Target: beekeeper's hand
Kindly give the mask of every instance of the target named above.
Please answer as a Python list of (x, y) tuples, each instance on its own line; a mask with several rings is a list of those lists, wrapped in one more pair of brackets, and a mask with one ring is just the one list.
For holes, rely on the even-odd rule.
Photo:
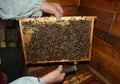
[(43, 2), (41, 6), (41, 10), (45, 13), (49, 13), (55, 15), (55, 17), (58, 19), (56, 20), (60, 20), (63, 15), (63, 10), (60, 4), (56, 3)]
[(58, 83), (62, 82), (65, 76), (65, 73), (62, 73), (63, 67), (61, 64), (59, 67), (58, 65), (58, 68), (51, 72), (42, 77), (42, 78), (45, 82), (47, 84), (51, 84)]

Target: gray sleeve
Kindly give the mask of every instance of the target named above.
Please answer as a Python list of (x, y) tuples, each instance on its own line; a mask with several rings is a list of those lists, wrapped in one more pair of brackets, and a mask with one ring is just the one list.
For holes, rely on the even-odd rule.
[(45, 84), (45, 81), (42, 79), (30, 76), (25, 76), (27, 77), (22, 77), (18, 79), (17, 79), (14, 81), (8, 84)]
[(35, 17), (42, 16), (42, 11), (40, 9), (41, 3), (46, 0), (0, 0), (0, 17), (3, 19), (14, 19), (18, 18), (31, 17)]

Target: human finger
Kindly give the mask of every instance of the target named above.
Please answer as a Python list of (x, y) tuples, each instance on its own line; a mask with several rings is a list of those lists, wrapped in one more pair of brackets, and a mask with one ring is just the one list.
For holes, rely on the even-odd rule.
[(63, 14), (64, 10), (63, 12), (63, 9), (60, 4), (57, 4), (56, 7), (57, 8), (59, 12)]
[(60, 4), (56, 3), (52, 3), (53, 6), (54, 4), (54, 6), (59, 12), (59, 13), (63, 15), (64, 12), (63, 9)]
[(66, 74), (64, 73), (60, 73), (62, 74), (58, 77), (61, 77), (59, 78), (60, 80), (64, 80)]
[(58, 71), (62, 72), (63, 68), (63, 65), (59, 65), (57, 69)]
[(54, 10), (54, 14), (57, 20), (61, 20), (62, 15), (58, 10)]

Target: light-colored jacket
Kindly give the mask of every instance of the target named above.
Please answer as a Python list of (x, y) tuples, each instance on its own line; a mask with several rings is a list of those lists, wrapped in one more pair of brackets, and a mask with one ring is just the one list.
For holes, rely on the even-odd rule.
[(0, 0), (0, 17), (3, 19), (14, 19), (19, 18), (23, 17), (21, 18), (28, 17), (37, 17), (35, 16), (39, 17), (37, 16), (42, 16), (42, 11), (40, 10), (41, 4), (43, 1), (46, 1), (44, 0)]
[(30, 76), (25, 76), (27, 77), (22, 77), (8, 84), (45, 84), (45, 81), (42, 79)]

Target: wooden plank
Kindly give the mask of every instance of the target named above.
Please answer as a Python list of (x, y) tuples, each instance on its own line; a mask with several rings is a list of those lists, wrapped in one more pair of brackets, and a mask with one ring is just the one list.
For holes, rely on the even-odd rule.
[[(55, 17), (42, 17), (38, 18), (19, 18), (15, 20), (22, 21), (52, 21), (50, 20), (54, 21), (57, 21)], [(65, 20), (70, 20), (75, 19), (78, 20), (76, 19), (87, 20), (91, 20), (92, 22), (92, 19), (96, 19), (98, 17), (94, 16), (69, 16), (67, 17), (63, 17), (60, 19)]]
[[(117, 68), (118, 67), (113, 66), (116, 64), (112, 64), (108, 62), (109, 61), (105, 59), (102, 57), (101, 59), (101, 55), (96, 52), (93, 52), (94, 54), (95, 59), (99, 59), (99, 61), (95, 62), (93, 61), (95, 60), (91, 60), (90, 66), (91, 65), (93, 67), (102, 75), (107, 79), (110, 80), (111, 83), (114, 84), (118, 84), (120, 77), (117, 75), (120, 73)], [(94, 67), (93, 64), (98, 67), (99, 68)], [(111, 65), (111, 66), (110, 67), (110, 65)], [(114, 69), (114, 70), (113, 71), (113, 69)]]
[(97, 71), (92, 67), (89, 65), (85, 65), (86, 68), (92, 73), (99, 79), (102, 80), (101, 83), (110, 84), (111, 84), (109, 80), (108, 80), (104, 77)]
[(118, 84), (116, 83), (120, 82), (119, 80), (120, 78), (120, 50), (115, 48), (112, 46), (101, 40), (97, 38), (94, 38), (93, 43), (93, 51), (94, 59), (96, 59), (96, 58), (100, 60), (97, 60), (94, 62), (94, 60), (91, 60), (92, 64), (94, 63), (97, 63), (96, 65), (94, 64), (94, 66), (98, 66), (96, 69), (103, 75), (108, 79), (115, 84)]
[(119, 12), (120, 10), (120, 1), (117, 9)]
[(26, 62), (27, 58), (25, 48), (24, 38), (23, 37), (23, 32), (22, 34), (23, 30), (22, 31), (23, 28), (22, 23), (23, 22), (19, 21), (20, 31), (22, 44), (23, 51), (26, 64), (27, 64), (27, 60)]
[(105, 40), (105, 36), (106, 32), (103, 31), (96, 28), (94, 28), (94, 36), (95, 36), (103, 40)]
[(111, 45), (119, 49), (120, 49), (120, 37), (117, 37), (109, 33), (106, 33), (105, 37), (105, 41)]
[(76, 7), (63, 7), (64, 12), (64, 16), (77, 16), (78, 14), (78, 8)]
[[(119, 49), (120, 49), (120, 38), (115, 36), (111, 34), (100, 30), (95, 28), (94, 31), (94, 36), (96, 36), (101, 39), (105, 41), (109, 44)], [(118, 30), (118, 32), (119, 32), (119, 31)]]
[(95, 23), (95, 28), (96, 28), (103, 31), (108, 32), (109, 32), (109, 31), (111, 24), (106, 23), (100, 20), (96, 20)]
[(109, 0), (111, 1), (107, 0), (101, 0), (103, 1), (99, 0), (81, 0), (81, 5), (92, 6), (90, 7), (101, 8), (106, 9), (114, 11), (116, 10), (120, 1), (118, 0)]
[(46, 0), (49, 2), (59, 3), (61, 6), (77, 6), (78, 7), (80, 3), (80, 0)]
[(115, 19), (115, 22), (113, 23), (120, 24), (120, 10), (119, 13), (118, 11)]
[[(110, 61), (112, 61), (111, 63), (113, 63), (113, 61), (116, 63), (115, 67), (116, 66), (117, 66), (120, 64), (117, 65), (117, 63), (120, 63), (120, 49), (115, 48), (115, 47), (108, 44), (106, 42), (99, 39), (95, 37), (93, 40), (94, 40), (93, 43), (93, 51), (100, 52), (102, 53), (99, 53), (103, 56), (105, 56), (103, 57)], [(109, 58), (107, 58), (108, 55)], [(120, 65), (119, 67), (120, 70)], [(102, 45), (102, 46), (101, 47), (101, 45)], [(111, 59), (112, 59), (112, 60), (111, 60)]]
[[(106, 72), (106, 70), (110, 64), (105, 60), (100, 58), (102, 57), (95, 52), (93, 52), (92, 55), (91, 62), (90, 60), (90, 65), (99, 73), (106, 79), (107, 79), (108, 81), (110, 76), (112, 79), (112, 80), (116, 79), (115, 80), (117, 79), (115, 78), (114, 77), (113, 75), (113, 79), (111, 76), (111, 73), (108, 69)], [(104, 70), (103, 71), (102, 73), (100, 69)], [(107, 83), (101, 83), (104, 84), (109, 84)], [(115, 82), (113, 83), (115, 84)], [(93, 71), (92, 70), (92, 72), (93, 72)], [(103, 72), (104, 72), (104, 73), (103, 74)]]
[(114, 12), (107, 11), (102, 9), (92, 8), (93, 7), (82, 6), (81, 4), (79, 11), (80, 12), (81, 12), (85, 15), (92, 16), (90, 15), (97, 16), (97, 18), (107, 23), (111, 23), (113, 21), (114, 13)]
[(111, 27), (110, 33), (118, 37), (120, 37), (120, 24), (113, 24), (112, 29)]
[(118, 37), (120, 37), (120, 31), (119, 33), (120, 29), (120, 11), (118, 12), (117, 12), (114, 23), (112, 25), (112, 29), (111, 27), (110, 33)]

